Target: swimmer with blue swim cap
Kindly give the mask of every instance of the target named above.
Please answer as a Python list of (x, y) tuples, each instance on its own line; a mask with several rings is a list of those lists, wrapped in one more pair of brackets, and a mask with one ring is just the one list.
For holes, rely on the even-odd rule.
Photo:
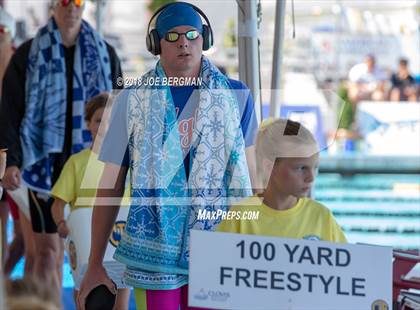
[[(116, 260), (125, 264), (124, 283), (134, 288), (137, 309), (152, 310), (169, 310), (188, 309), (189, 233), (192, 229), (214, 231), (218, 221), (197, 220), (197, 216), (203, 208), (228, 208), (226, 201), (233, 195), (229, 189), (233, 188), (248, 196), (251, 187), (245, 151), (245, 147), (252, 146), (257, 126), (252, 96), (239, 96), (250, 91), (242, 82), (227, 78), (202, 52), (212, 47), (213, 38), (209, 20), (199, 8), (185, 2), (175, 2), (162, 7), (152, 16), (147, 29), (146, 43), (148, 51), (160, 58), (155, 67), (141, 77), (142, 81), (155, 81), (166, 79), (174, 81), (172, 85), (139, 85), (129, 100), (128, 109), (122, 108), (121, 118), (124, 125), (120, 131), (117, 126), (110, 125), (109, 130), (117, 137), (126, 136), (122, 157), (128, 153), (128, 159), (119, 165), (114, 161), (116, 146), (122, 139), (111, 140), (109, 131), (103, 142), (100, 157), (102, 161), (114, 164), (105, 166), (104, 175), (118, 175), (113, 189), (98, 189), (98, 197), (119, 197), (128, 171), (130, 171), (131, 204), (126, 226), (114, 256)], [(94, 212), (92, 222), (100, 233), (92, 232), (92, 245), (88, 270), (81, 286), (81, 295), (86, 296), (94, 288), (109, 278), (103, 271), (100, 259), (107, 241), (103, 233), (111, 230), (112, 208), (102, 208), (99, 213)], [(180, 78), (201, 80), (200, 85), (181, 85), (175, 81)], [(213, 123), (220, 127), (213, 133), (208, 133)], [(214, 175), (215, 183), (202, 176), (210, 174)], [(220, 156), (214, 156), (214, 149), (222, 150)], [(201, 138), (195, 139), (197, 133), (204, 133)], [(212, 197), (216, 186), (218, 197)], [(245, 136), (251, 141), (245, 143)], [(236, 160), (230, 160), (233, 153)], [(247, 116), (242, 118), (241, 111)], [(163, 183), (165, 188), (160, 190)], [(116, 164), (119, 170), (115, 171)]]
[(190, 5), (183, 3), (178, 3), (174, 5), (171, 5), (162, 11), (159, 15), (156, 20), (156, 29), (158, 33), (160, 38), (164, 38), (167, 33), (174, 28), (180, 26), (190, 26), (194, 28), (202, 35), (202, 22), (200, 16)]
[[(168, 5), (157, 11), (152, 17), (148, 27), (148, 34), (146, 40), (147, 49), (154, 55), (160, 55), (161, 63), (168, 77), (183, 76), (190, 76), (197, 77), (199, 73), (201, 62), (202, 51), (207, 50), (212, 46), (213, 40), (212, 31), (208, 19), (200, 9), (187, 3), (177, 2)], [(150, 25), (156, 16), (155, 28), (150, 31)], [(201, 17), (204, 18), (207, 24), (203, 24)]]

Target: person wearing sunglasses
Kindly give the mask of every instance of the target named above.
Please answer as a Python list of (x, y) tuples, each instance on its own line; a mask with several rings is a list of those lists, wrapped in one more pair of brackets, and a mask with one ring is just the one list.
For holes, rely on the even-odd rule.
[(57, 290), (61, 287), (60, 283), (63, 251), (51, 213), (51, 204), (53, 199), (48, 195), (69, 156), (83, 149), (92, 142), (84, 121), (84, 105), (90, 98), (101, 92), (119, 88), (117, 81), (122, 75), (119, 59), (115, 51), (82, 17), (85, 6), (84, 0), (53, 0), (52, 5), (52, 16), (45, 25), (37, 32), (36, 36), (18, 47), (11, 59), (4, 77), (1, 109), (0, 114), (0, 148), (8, 148), (7, 168), (2, 183), (9, 190), (14, 190), (24, 184), (29, 188), (29, 199), (32, 227), (35, 234), (35, 245), (34, 272), (36, 276), (47, 283), (53, 282)]
[(76, 7), (83, 7), (85, 2), (84, 0), (58, 0), (58, 2), (60, 2), (62, 6), (66, 7), (67, 6), (72, 2), (73, 2)]
[[(109, 176), (118, 176), (112, 189), (98, 189), (97, 197), (121, 197), (128, 170), (131, 193), (130, 211), (125, 229), (113, 258), (127, 265), (123, 282), (133, 287), (138, 310), (170, 310), (187, 309), (189, 238), (190, 229), (214, 230), (220, 220), (197, 220), (197, 214), (204, 209), (209, 210), (228, 209), (225, 199), (233, 194), (241, 197), (251, 193), (251, 187), (246, 155), (248, 149), (253, 147), (257, 124), (252, 97), (248, 89), (242, 82), (231, 79), (221, 73), (213, 63), (203, 55), (203, 51), (210, 49), (214, 40), (209, 21), (199, 8), (184, 2), (175, 2), (162, 7), (151, 18), (147, 32), (146, 45), (151, 54), (160, 56), (156, 66), (144, 75), (138, 81), (157, 81), (154, 85), (150, 83), (136, 85), (130, 90), (124, 90), (115, 100), (109, 127), (103, 142), (99, 159), (106, 162), (101, 184), (109, 184)], [(112, 284), (105, 272), (102, 262), (108, 235), (119, 208), (118, 204), (111, 204), (105, 208), (99, 205), (94, 207), (92, 223), (92, 247), (87, 271), (81, 285), (78, 303), (79, 309), (84, 309), (86, 298), (92, 290), (101, 283), (112, 289)], [(182, 84), (183, 80), (200, 79), (200, 83)], [(156, 18), (154, 29), (150, 30), (152, 22)], [(158, 81), (174, 81), (167, 84)]]

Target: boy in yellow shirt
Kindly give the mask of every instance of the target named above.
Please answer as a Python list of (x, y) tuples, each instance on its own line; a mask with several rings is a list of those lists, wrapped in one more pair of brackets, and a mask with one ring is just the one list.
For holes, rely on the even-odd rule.
[(263, 193), (246, 199), (231, 208), (230, 211), (238, 211), (242, 213), (246, 211), (258, 211), (259, 215), (257, 220), (234, 219), (222, 221), (217, 231), (303, 239), (331, 241), (332, 242), (347, 242), (342, 230), (336, 222), (330, 210), (321, 204), (308, 197), (316, 176), (319, 159), (319, 151), (317, 143), (311, 132), (299, 123), (283, 119), (278, 119), (261, 126), (257, 135), (256, 150), (257, 170), (264, 189)]
[[(79, 208), (93, 208), (97, 190), (99, 184), (100, 178), (104, 169), (104, 163), (98, 160), (98, 156), (91, 148), (87, 148), (71, 156), (65, 164), (58, 180), (54, 185), (51, 194), (55, 199), (52, 208), (52, 212), (53, 218), (57, 226), (57, 230), (60, 237), (65, 238), (69, 235), (70, 229), (64, 218), (64, 207), (68, 203), (72, 212)], [(102, 93), (92, 98), (86, 105), (85, 112), (85, 119), (88, 128), (92, 136), (93, 144), (98, 135), (99, 127), (101, 123), (106, 104), (109, 98), (108, 93)], [(115, 264), (106, 268), (110, 276), (117, 285), (117, 293), (115, 305), (115, 309), (128, 309), (130, 289), (122, 284), (122, 273)], [(74, 280), (75, 284), (75, 300), (77, 300), (77, 296), (83, 274), (79, 274)], [(90, 244), (90, 239), (85, 241)]]

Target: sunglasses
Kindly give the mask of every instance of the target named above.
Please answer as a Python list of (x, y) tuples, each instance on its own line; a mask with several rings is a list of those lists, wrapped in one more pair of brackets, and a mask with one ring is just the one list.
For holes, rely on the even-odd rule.
[(0, 25), (0, 34), (3, 34), (10, 33), (10, 29), (8, 27)]
[(80, 7), (83, 6), (85, 1), (83, 0), (60, 0), (61, 5), (65, 7), (69, 5), (71, 1), (72, 2), (74, 3), (76, 7)]
[(169, 42), (175, 42), (179, 39), (181, 35), (185, 35), (185, 37), (189, 40), (194, 40), (198, 38), (200, 34), (197, 30), (191, 30), (184, 33), (173, 32), (169, 32), (165, 34), (165, 40)]

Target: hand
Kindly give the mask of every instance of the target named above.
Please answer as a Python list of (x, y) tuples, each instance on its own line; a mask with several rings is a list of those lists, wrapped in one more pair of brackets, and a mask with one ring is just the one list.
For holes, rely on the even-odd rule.
[(16, 166), (10, 166), (6, 168), (6, 169), (2, 182), (4, 188), (10, 190), (15, 190), (20, 187), (21, 181), (21, 174), (19, 168)]
[(85, 310), (86, 299), (90, 292), (95, 288), (102, 284), (106, 285), (109, 290), (114, 294), (116, 294), (117, 290), (115, 285), (113, 281), (109, 278), (103, 266), (101, 265), (95, 265), (89, 264), (86, 272), (81, 283), (80, 289), (77, 300), (77, 310)]
[(70, 230), (66, 222), (64, 221), (62, 221), (57, 227), (57, 231), (60, 237), (66, 239), (68, 235), (70, 231)]
[(1, 149), (0, 152), (0, 180), (4, 175), (6, 167), (7, 154), (6, 151), (8, 149)]

